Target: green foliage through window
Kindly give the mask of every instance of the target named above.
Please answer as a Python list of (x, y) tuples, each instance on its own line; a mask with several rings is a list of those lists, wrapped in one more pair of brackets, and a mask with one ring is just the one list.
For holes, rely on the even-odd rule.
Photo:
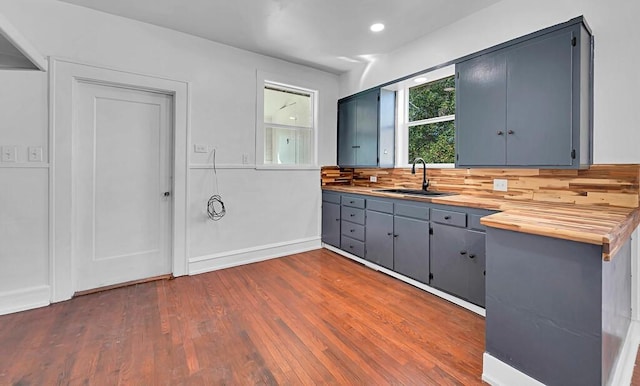
[[(421, 157), (428, 163), (455, 163), (455, 133), (453, 116), (451, 119), (438, 122), (429, 122), (430, 119), (455, 115), (455, 82), (454, 77), (450, 76), (430, 83), (410, 88), (408, 94), (409, 125), (408, 130), (409, 139), (408, 162), (412, 163), (416, 157)], [(416, 125), (411, 125), (411, 122), (426, 121)]]
[(421, 157), (428, 163), (455, 163), (454, 120), (409, 127), (409, 147), (408, 151), (409, 157), (408, 163), (412, 163), (416, 157)]

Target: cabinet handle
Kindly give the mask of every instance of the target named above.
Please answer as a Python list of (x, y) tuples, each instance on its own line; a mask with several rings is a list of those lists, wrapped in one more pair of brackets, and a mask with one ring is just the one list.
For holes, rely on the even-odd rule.
[(350, 217), (354, 217), (356, 215), (352, 213), (351, 215), (350, 213)]
[(471, 259), (475, 258), (475, 254), (469, 254), (469, 258)]
[(354, 204), (354, 201), (351, 201), (348, 203), (353, 204)]
[(396, 238), (399, 236), (396, 234), (394, 234), (393, 237)]
[(340, 221), (340, 218), (336, 218), (335, 221)]
[(386, 234), (389, 236), (392, 236), (392, 233), (390, 232)]
[(514, 131), (512, 130), (508, 130), (508, 132), (507, 133), (511, 135), (512, 134), (514, 134)]
[(349, 248), (352, 249), (354, 248), (353, 245), (350, 245)]
[(351, 147), (357, 149), (361, 147), (359, 145), (355, 145)]
[(467, 251), (460, 251), (460, 255), (466, 255), (467, 253)]
[(449, 215), (443, 217), (445, 218), (443, 219), (447, 220), (451, 219), (451, 216), (447, 216)]
[(497, 131), (497, 135), (503, 135), (504, 134), (503, 131), (499, 131), (501, 130)]
[(350, 232), (352, 233), (356, 230), (353, 229), (351, 229)]

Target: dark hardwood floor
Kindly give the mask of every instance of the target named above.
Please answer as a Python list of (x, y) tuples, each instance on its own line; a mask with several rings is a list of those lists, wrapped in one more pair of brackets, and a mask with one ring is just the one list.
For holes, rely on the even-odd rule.
[(43, 308), (0, 317), (0, 385), (90, 384), (95, 385), (133, 384), (144, 385), (274, 385), (350, 384), (373, 385), (481, 385), (482, 355), (484, 348), (484, 318), (383, 274), (376, 272), (326, 250), (318, 250), (259, 263), (194, 276), (140, 284), (79, 297)]

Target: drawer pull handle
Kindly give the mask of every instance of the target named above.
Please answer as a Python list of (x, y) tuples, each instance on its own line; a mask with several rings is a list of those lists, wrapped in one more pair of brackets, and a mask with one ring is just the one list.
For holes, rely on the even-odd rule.
[(460, 255), (466, 255), (467, 253), (467, 251), (460, 251)]
[(353, 245), (350, 245), (349, 248), (352, 249), (354, 248)]
[(338, 218), (334, 219), (337, 221), (340, 221), (340, 219)]
[(354, 204), (354, 201), (350, 201), (350, 204)]
[(511, 135), (515, 133), (514, 132), (513, 130), (508, 130), (508, 132), (507, 133)]
[(356, 230), (353, 229), (351, 229), (350, 232), (352, 233)]
[(469, 254), (469, 258), (471, 259), (475, 258), (475, 254)]
[(447, 220), (451, 219), (451, 216), (448, 215), (443, 217), (445, 218), (443, 219)]
[(389, 236), (392, 236), (392, 233), (390, 232), (386, 234)]
[(497, 135), (503, 135), (504, 134), (503, 131), (499, 131), (501, 130), (497, 131)]
[(396, 238), (398, 237), (398, 234), (394, 234), (393, 237)]
[(350, 213), (350, 217), (354, 217), (356, 215), (352, 213), (351, 215)]

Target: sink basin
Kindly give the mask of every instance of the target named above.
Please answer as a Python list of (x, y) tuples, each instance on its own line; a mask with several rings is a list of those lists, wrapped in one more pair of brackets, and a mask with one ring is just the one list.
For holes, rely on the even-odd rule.
[(405, 194), (425, 196), (443, 196), (455, 194), (456, 193), (442, 192), (430, 191), (426, 191), (418, 189), (407, 189), (397, 188), (395, 189), (379, 189), (374, 191), (381, 192), (390, 193)]

